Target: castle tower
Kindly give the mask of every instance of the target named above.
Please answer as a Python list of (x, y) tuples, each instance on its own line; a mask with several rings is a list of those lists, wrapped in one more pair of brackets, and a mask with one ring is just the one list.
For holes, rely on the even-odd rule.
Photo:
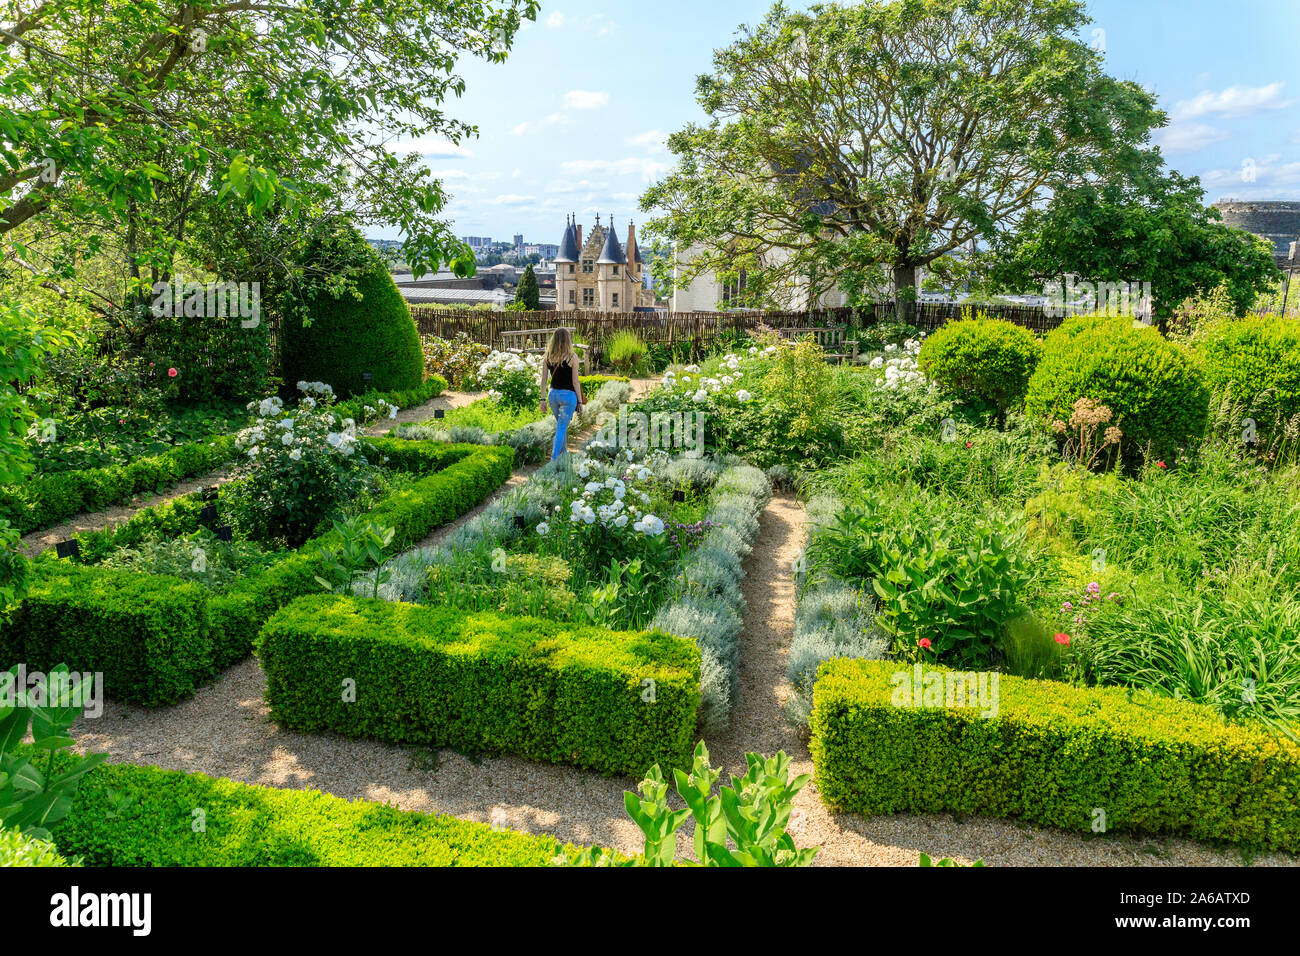
[(631, 311), (631, 304), (628, 298), (627, 270), (628, 258), (616, 235), (611, 215), (610, 227), (606, 231), (603, 245), (596, 263), (597, 275), (597, 307), (600, 311), (613, 312)]
[(556, 267), (556, 309), (560, 311), (577, 308), (577, 265), (581, 250), (580, 229), (571, 218), (566, 217), (566, 226), (555, 261)]

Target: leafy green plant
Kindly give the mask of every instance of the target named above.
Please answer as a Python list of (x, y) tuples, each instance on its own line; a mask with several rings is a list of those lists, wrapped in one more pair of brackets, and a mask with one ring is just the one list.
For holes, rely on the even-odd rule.
[(959, 867), (963, 866), (978, 867), (984, 867), (983, 859), (978, 859), (970, 864), (961, 864), (948, 857), (934, 860), (927, 854), (925, 852), (920, 853), (918, 867)]
[(702, 741), (696, 746), (690, 774), (674, 769), (675, 790), (688, 806), (685, 810), (670, 810), (667, 799), (668, 786), (657, 763), (648, 773), (635, 792), (625, 792), (625, 808), (644, 835), (644, 848), (640, 857), (622, 861), (600, 848), (587, 848), (576, 861), (580, 865), (658, 867), (689, 864), (676, 857), (676, 832), (690, 819), (694, 818), (694, 849), (697, 865), (712, 867), (799, 867), (811, 865), (820, 848), (797, 849), (787, 830), (794, 798), (812, 777), (804, 774), (790, 780), (789, 759), (783, 751), (772, 757), (746, 753), (747, 772), (713, 793), (721, 773), (710, 766), (708, 749)]
[(908, 656), (920, 655), (952, 662), (987, 667), (999, 648), (1002, 628), (1014, 615), (1031, 576), (1022, 534), (1012, 522), (995, 513), (962, 516), (959, 526), (947, 517), (934, 517), (921, 508), (898, 509), (870, 497), (859, 506), (846, 508), (817, 539), (811, 555), (814, 564), (845, 580), (868, 582), (879, 600), (877, 623), (895, 639), (895, 652)]
[[(77, 787), (82, 777), (108, 759), (106, 754), (92, 754), (55, 768), (58, 755), (75, 744), (67, 731), (78, 718), (86, 701), (78, 699), (90, 690), (81, 683), (70, 679), (67, 666), (61, 665), (52, 669), (48, 676), (47, 689), (57, 686), (70, 687), (72, 699), (33, 703), (26, 688), (17, 685), (17, 666), (0, 676), (0, 827), (20, 829), (30, 837), (49, 838), (48, 828), (65, 817), (71, 809)], [(27, 751), (17, 748), (30, 728), (32, 739), (31, 748), (45, 757), (33, 760)]]
[(648, 369), (648, 350), (646, 344), (636, 332), (629, 330), (621, 330), (613, 333), (604, 340), (604, 351), (608, 362), (621, 374), (644, 374)]
[(380, 586), (388, 582), (390, 575), (386, 567), (391, 556), (389, 549), (395, 534), (395, 530), (359, 516), (335, 522), (333, 526), (338, 539), (328, 547), (319, 548), (325, 572), (333, 576), (333, 582), (317, 575), (316, 580), (327, 592), (338, 588), (349, 589), (358, 577), (373, 575), (372, 597), (378, 597)]

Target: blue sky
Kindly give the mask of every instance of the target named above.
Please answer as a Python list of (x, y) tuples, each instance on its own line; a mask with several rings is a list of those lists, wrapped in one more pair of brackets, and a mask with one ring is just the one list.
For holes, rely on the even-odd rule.
[[(519, 35), (507, 63), (494, 65), (468, 58), (459, 65), (468, 87), (464, 96), (448, 105), (451, 114), (478, 125), (481, 135), (458, 150), (414, 144), (454, 197), (446, 212), (458, 235), (483, 235), (505, 240), (521, 232), (529, 242), (559, 242), (567, 212), (576, 211), (584, 224), (612, 213), (622, 230), (630, 217), (641, 225), (636, 201), (647, 184), (665, 173), (670, 157), (661, 143), (668, 133), (703, 117), (693, 97), (695, 75), (708, 69), (712, 50), (730, 42), (738, 25), (758, 21), (770, 6), (762, 0), (661, 0), (648, 4), (563, 0), (544, 4), (537, 21)], [(1219, 199), (1300, 199), (1300, 82), (1294, 53), (1300, 36), (1300, 0), (1091, 0), (1087, 6), (1094, 22), (1083, 38), (1103, 48), (1111, 75), (1137, 81), (1155, 93), (1172, 124), (1157, 135), (1171, 167), (1201, 177), (1209, 203)], [(396, 231), (374, 228), (371, 236), (398, 238)]]

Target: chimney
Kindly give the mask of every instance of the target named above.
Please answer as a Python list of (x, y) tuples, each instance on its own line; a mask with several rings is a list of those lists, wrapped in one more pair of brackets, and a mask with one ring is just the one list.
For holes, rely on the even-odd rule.
[(628, 239), (625, 247), (629, 254), (629, 271), (640, 271), (632, 267), (640, 263), (639, 250), (635, 244), (635, 227), (631, 220), (629, 220), (628, 233)]
[(576, 237), (579, 250), (581, 250), (583, 246), (583, 225), (576, 223), (576, 214), (574, 218), (576, 226)]

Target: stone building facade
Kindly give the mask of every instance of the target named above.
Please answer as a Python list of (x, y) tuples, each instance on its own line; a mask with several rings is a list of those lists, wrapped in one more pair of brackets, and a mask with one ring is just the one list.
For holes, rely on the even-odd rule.
[(620, 243), (614, 228), (612, 215), (608, 227), (602, 226), (598, 214), (594, 227), (584, 241), (582, 227), (571, 217), (567, 223), (555, 262), (556, 309), (610, 312), (630, 312), (639, 307), (653, 306), (653, 295), (642, 287), (643, 266), (633, 224), (629, 221), (626, 243)]
[(1221, 213), (1224, 224), (1238, 228), (1267, 240), (1273, 245), (1275, 261), (1282, 266), (1291, 256), (1290, 245), (1300, 239), (1300, 202), (1276, 201), (1242, 202), (1222, 200), (1213, 206)]

